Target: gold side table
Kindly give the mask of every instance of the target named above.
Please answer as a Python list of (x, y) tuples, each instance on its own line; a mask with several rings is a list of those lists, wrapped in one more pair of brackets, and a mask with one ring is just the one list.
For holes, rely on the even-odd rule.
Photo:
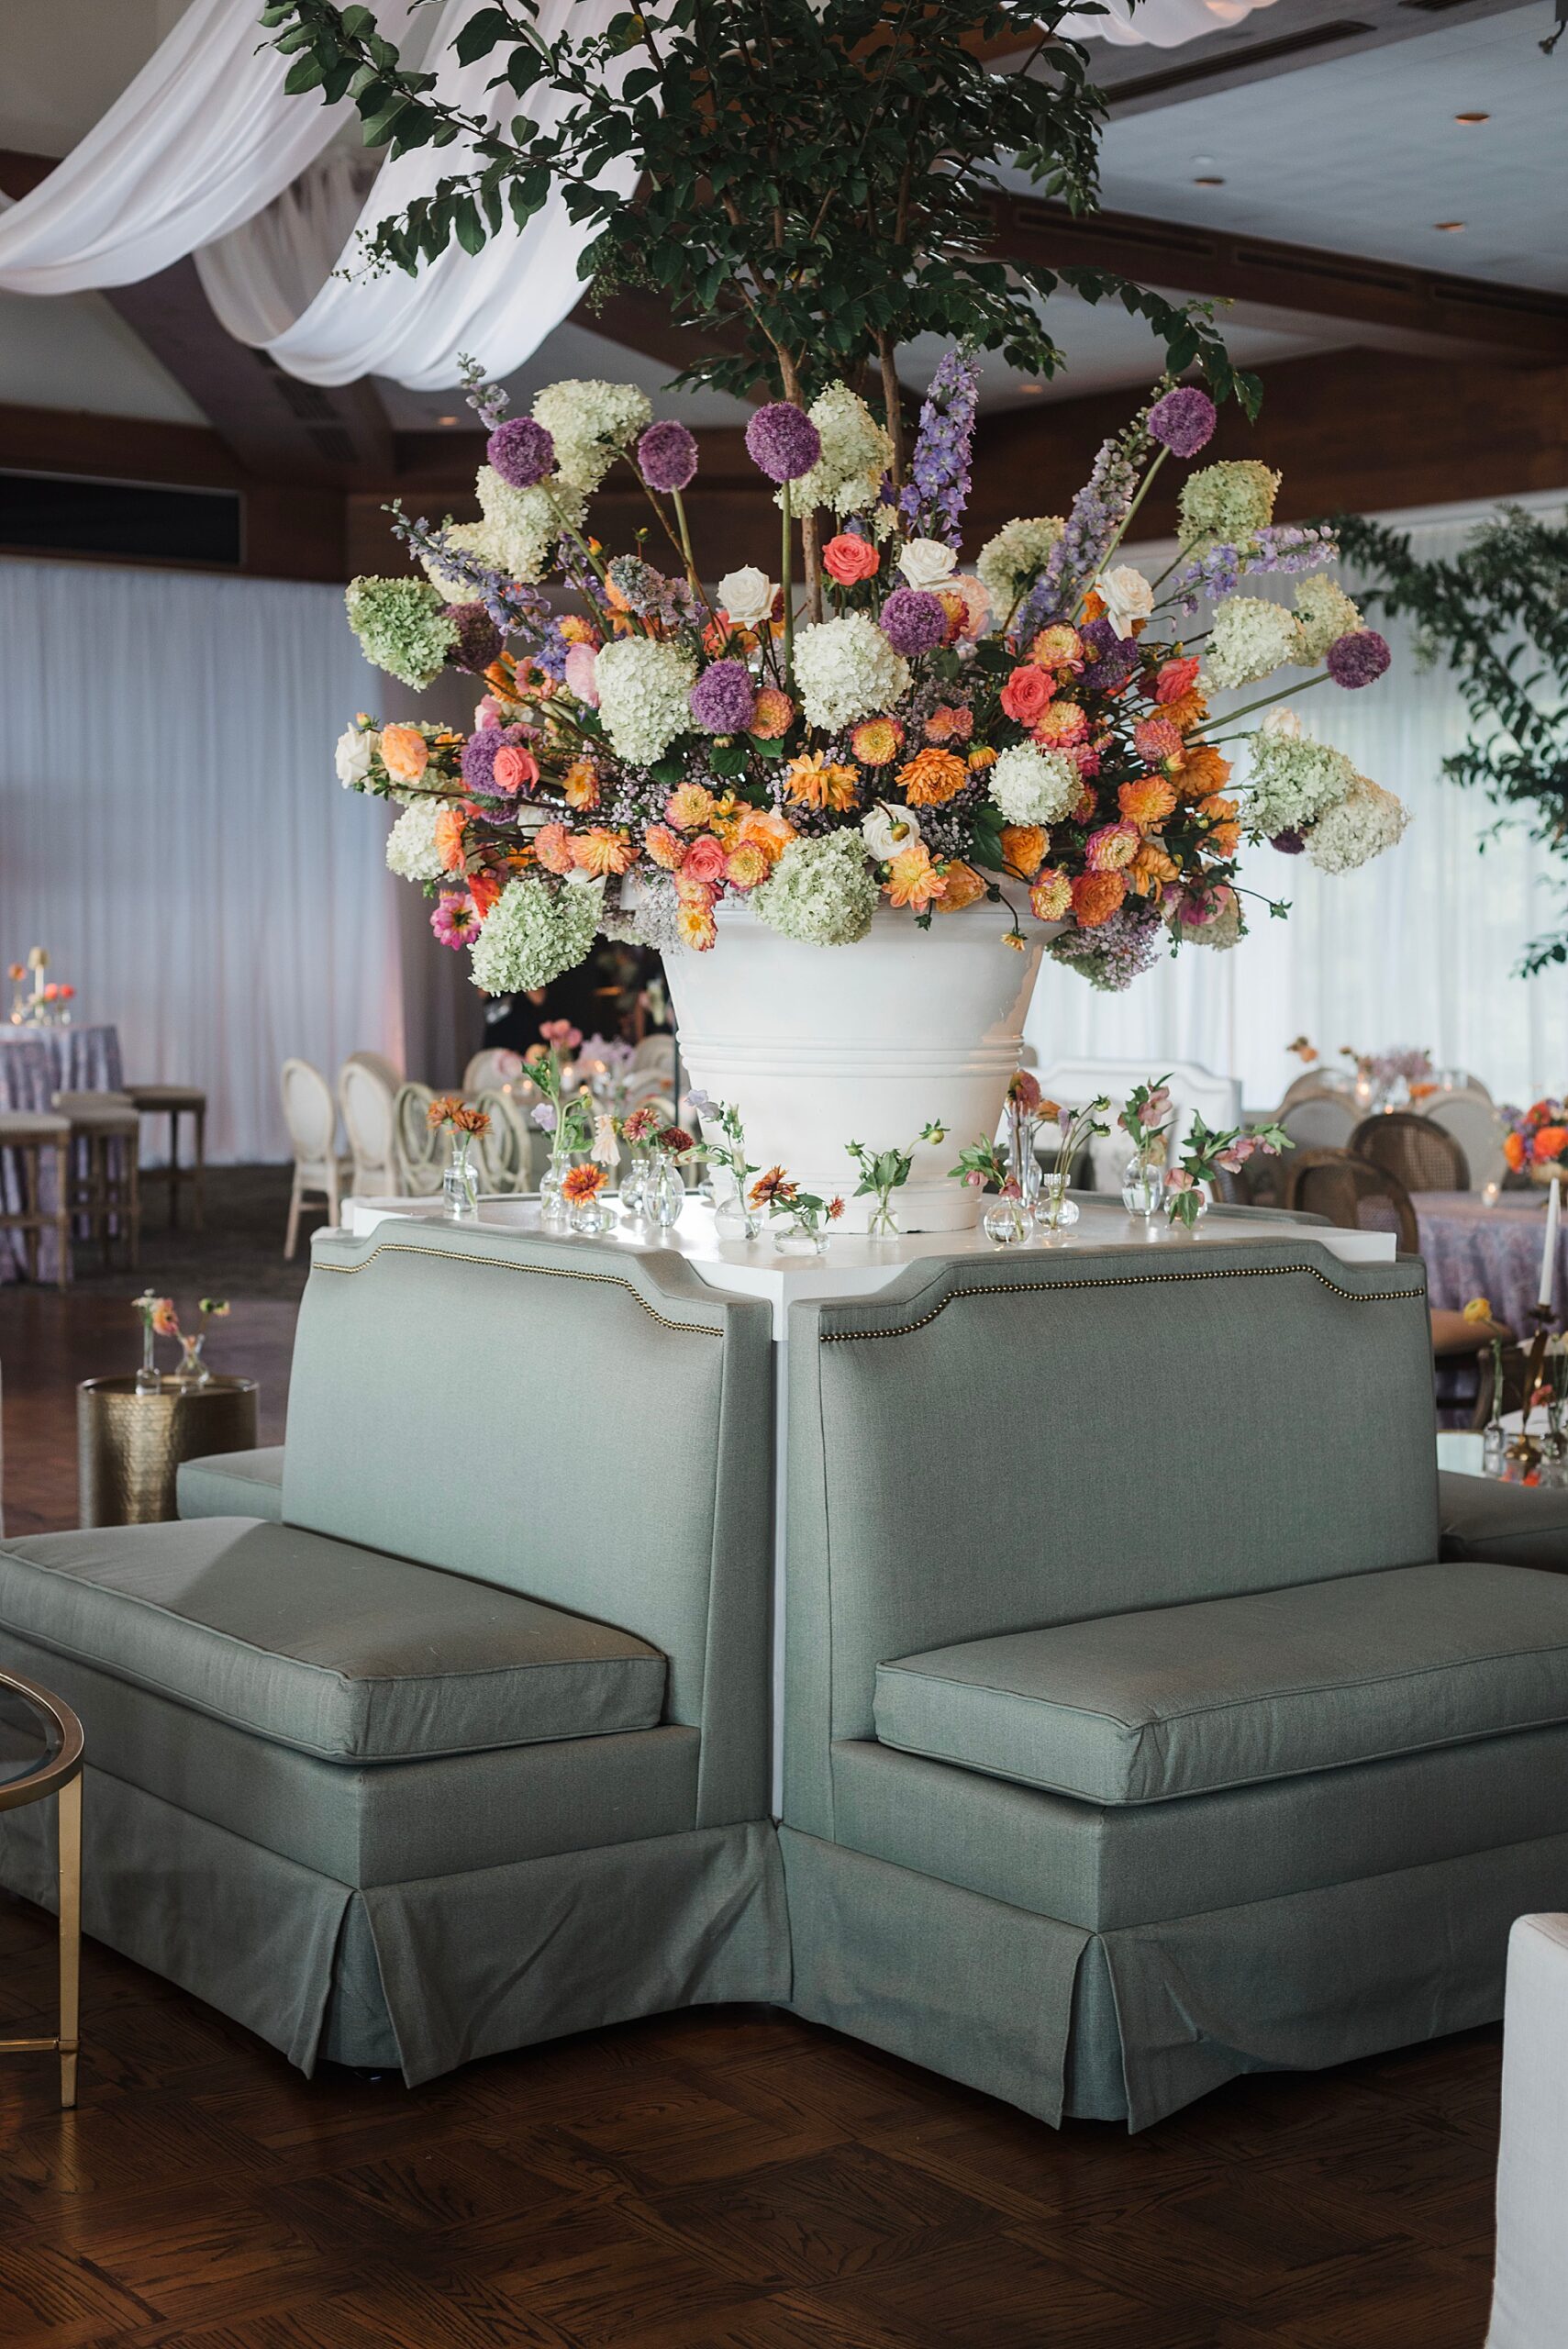
[(60, 2055), (61, 2109), (76, 2104), (79, 2020), (83, 1730), (74, 1713), (56, 1697), (7, 1671), (0, 1671), (0, 1812), (58, 1795), (59, 2025), (56, 2036), (0, 2040), (0, 2053), (50, 2052)]
[(132, 1375), (86, 1379), (78, 1387), (79, 1516), (83, 1527), (172, 1521), (177, 1517), (176, 1473), (183, 1461), (218, 1453), (255, 1449), (258, 1440), (258, 1382), (216, 1375), (200, 1386), (166, 1377), (156, 1391), (139, 1390)]

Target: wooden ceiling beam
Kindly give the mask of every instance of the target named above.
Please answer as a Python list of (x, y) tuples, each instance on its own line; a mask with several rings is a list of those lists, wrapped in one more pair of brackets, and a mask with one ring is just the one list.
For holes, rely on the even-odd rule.
[(1485, 351), (1496, 361), (1553, 365), (1568, 362), (1568, 296), (1493, 281), (1459, 276), (1373, 259), (1270, 240), (1237, 231), (1106, 211), (1075, 216), (1066, 206), (1024, 195), (999, 193), (993, 198), (995, 253), (1000, 258), (1053, 268), (1071, 263), (1111, 272), (1193, 296), (1224, 299), (1425, 340), (1433, 349)]

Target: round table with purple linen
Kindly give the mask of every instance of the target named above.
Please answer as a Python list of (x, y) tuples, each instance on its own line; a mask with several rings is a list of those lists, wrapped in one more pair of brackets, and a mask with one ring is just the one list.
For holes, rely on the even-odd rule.
[[(1534, 1186), (1528, 1192), (1505, 1190), (1490, 1208), (1477, 1193), (1425, 1192), (1413, 1194), (1421, 1252), (1427, 1265), (1429, 1305), (1457, 1310), (1476, 1295), (1487, 1297), (1496, 1317), (1508, 1325), (1518, 1339), (1527, 1340), (1534, 1333), (1529, 1313), (1540, 1294), (1547, 1191)], [(1568, 1305), (1568, 1219), (1560, 1225), (1553, 1286), (1553, 1306), (1559, 1318)]]
[[(48, 1112), (56, 1091), (117, 1091), (124, 1084), (117, 1029), (112, 1025), (44, 1029), (0, 1025), (0, 1110)], [(0, 1232), (0, 1283), (21, 1279), (25, 1264), (23, 1234), (8, 1230)], [(0, 1151), (0, 1181), (8, 1208), (21, 1207), (21, 1174), (13, 1152)], [(54, 1233), (48, 1230), (40, 1237), (39, 1279), (50, 1282), (57, 1277)], [(53, 1173), (51, 1163), (43, 1172), (45, 1207), (53, 1206)]]

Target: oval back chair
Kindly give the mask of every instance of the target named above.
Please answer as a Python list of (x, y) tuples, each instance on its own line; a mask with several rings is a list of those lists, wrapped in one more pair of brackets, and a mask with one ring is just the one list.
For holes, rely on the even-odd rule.
[(397, 1194), (406, 1197), (428, 1197), (441, 1189), (447, 1150), (441, 1137), (428, 1128), (427, 1112), (435, 1096), (431, 1086), (407, 1081), (397, 1090), (394, 1105), (394, 1148)]
[(1468, 1169), (1470, 1187), (1479, 1189), (1491, 1181), (1501, 1186), (1508, 1170), (1504, 1146), (1507, 1130), (1488, 1093), (1470, 1086), (1437, 1093), (1427, 1105), (1424, 1113), (1429, 1122), (1452, 1137), (1463, 1152)]
[(1303, 1150), (1286, 1162), (1285, 1208), (1318, 1214), (1340, 1228), (1395, 1232), (1400, 1253), (1419, 1253), (1418, 1219), (1410, 1197), (1395, 1174), (1368, 1159), (1344, 1150)]
[(485, 1048), (472, 1056), (463, 1072), (461, 1089), (464, 1098), (476, 1101), (479, 1096), (518, 1080), (524, 1073), (523, 1056), (508, 1048)]
[(1325, 1088), (1296, 1097), (1277, 1119), (1298, 1151), (1347, 1149), (1361, 1116), (1352, 1097)]
[(310, 1063), (292, 1057), (284, 1061), (281, 1076), (282, 1105), (295, 1164), (285, 1239), (285, 1259), (291, 1261), (295, 1252), (302, 1207), (310, 1199), (324, 1199), (331, 1224), (339, 1221), (339, 1204), (348, 1167), (337, 1152), (338, 1107), (326, 1079)]
[(1430, 1191), (1464, 1191), (1470, 1189), (1470, 1173), (1463, 1150), (1453, 1136), (1421, 1115), (1400, 1111), (1373, 1115), (1360, 1122), (1351, 1139), (1351, 1151), (1385, 1170), (1410, 1194)]
[(351, 1157), (351, 1186), (358, 1195), (385, 1195), (395, 1191), (397, 1182), (394, 1140), (397, 1080), (387, 1078), (388, 1064), (378, 1056), (355, 1054), (344, 1063), (339, 1077), (339, 1102)]

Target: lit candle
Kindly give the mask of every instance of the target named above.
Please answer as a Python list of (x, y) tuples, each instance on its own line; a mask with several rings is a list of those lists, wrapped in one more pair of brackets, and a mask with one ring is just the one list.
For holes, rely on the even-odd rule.
[(1552, 1307), (1556, 1254), (1561, 1212), (1561, 1185), (1558, 1177), (1553, 1176), (1550, 1188), (1542, 1257), (1539, 1304), (1543, 1311), (1549, 1314)]

